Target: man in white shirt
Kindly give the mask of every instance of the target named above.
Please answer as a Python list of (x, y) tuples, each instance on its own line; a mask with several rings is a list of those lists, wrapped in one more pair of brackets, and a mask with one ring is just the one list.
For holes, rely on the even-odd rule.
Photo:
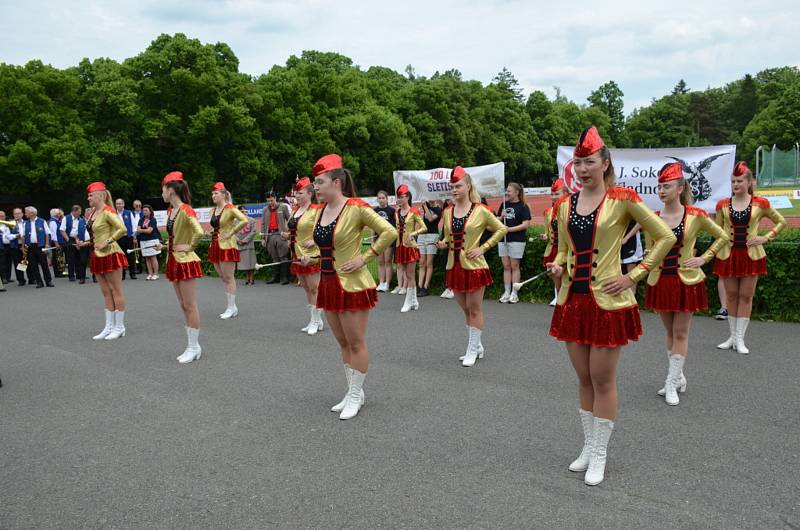
[[(134, 248), (138, 247), (137, 229), (139, 225), (140, 220), (142, 216), (142, 202), (136, 198), (132, 203), (133, 209), (131, 213), (132, 225), (134, 234), (133, 237), (133, 244)], [(137, 268), (137, 274), (141, 274), (143, 272), (142, 265), (143, 259), (140, 259)], [(134, 258), (134, 264), (136, 261)]]
[(72, 205), (70, 216), (65, 216), (62, 220), (59, 228), (62, 238), (66, 243), (63, 247), (67, 263), (69, 282), (86, 279), (80, 276), (78, 267), (79, 263), (79, 251), (77, 244), (79, 237), (79, 229), (85, 225), (82, 215), (82, 209), (80, 205)]
[(140, 221), (142, 213), (142, 204), (140, 200), (137, 199), (132, 202), (133, 208), (131, 213), (133, 228), (134, 226), (134, 232)]
[(54, 208), (50, 210), (50, 218), (48, 223), (51, 239), (50, 244), (53, 248), (49, 254), (53, 269), (54, 277), (59, 278), (65, 276), (64, 266), (65, 262), (64, 247), (66, 243), (60, 232), (60, 227), (61, 223), (64, 218), (64, 211), (58, 208)]
[[(126, 235), (120, 238), (117, 242), (123, 252), (127, 254), (127, 250), (135, 248), (135, 231), (136, 225), (133, 224), (132, 212), (125, 208), (125, 201), (118, 197), (115, 201), (115, 205), (117, 213), (126, 228)], [(130, 279), (136, 280), (136, 270), (135, 259), (129, 259), (129, 265)], [(126, 280), (126, 270), (122, 268), (123, 272), (122, 279)]]
[[(0, 223), (0, 281), (3, 283), (9, 283), (11, 279), (10, 277), (11, 273), (11, 239), (10, 235), (11, 231), (10, 227)], [(6, 212), (0, 209), (0, 220), (5, 221), (6, 219)]]
[(4, 234), (4, 243), (8, 244), (8, 254), (12, 269), (16, 276), (18, 286), (25, 286), (27, 283), (25, 273), (17, 269), (17, 265), (22, 261), (22, 249), (23, 243), (22, 239), (23, 221), (23, 210), (20, 208), (14, 208), (12, 212), (13, 218), (12, 220), (16, 222), (16, 226), (10, 229), (10, 233)]
[[(51, 236), (48, 225), (43, 219), (38, 218), (38, 213), (36, 208), (32, 206), (25, 207), (25, 213), (27, 218), (23, 224), (23, 241), (27, 248), (27, 253), (29, 277), (29, 281), (35, 281), (37, 288), (48, 287), (54, 287), (48, 264), (47, 257), (42, 249), (47, 248), (51, 240)], [(38, 270), (41, 268), (41, 276)]]
[[(4, 283), (10, 283), (11, 263), (10, 253), (12, 249), (10, 247), (10, 240), (9, 236), (11, 231), (10, 227), (0, 223), (0, 291), (5, 291)], [(6, 212), (0, 209), (0, 220), (5, 221), (6, 219)]]

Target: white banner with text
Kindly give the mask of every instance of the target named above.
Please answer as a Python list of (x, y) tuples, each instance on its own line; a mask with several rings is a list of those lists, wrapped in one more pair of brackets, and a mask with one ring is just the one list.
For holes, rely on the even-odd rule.
[[(708, 212), (714, 212), (717, 201), (731, 196), (731, 175), (735, 163), (736, 145), (680, 148), (634, 149), (610, 149), (612, 162), (616, 173), (616, 185), (634, 189), (651, 209), (661, 209), (662, 203), (658, 197), (657, 173), (666, 163), (677, 162), (682, 165), (685, 178), (691, 187), (696, 206), (702, 208)], [(580, 180), (576, 178), (572, 169), (573, 147), (559, 146), (557, 152), (557, 160), (559, 175), (563, 179), (571, 192), (579, 191), (582, 186)]]
[[(395, 190), (390, 190), (391, 194), (402, 184), (408, 185), (412, 194), (412, 200), (416, 202), (426, 200), (444, 200), (452, 198), (450, 183), (450, 176), (453, 168), (437, 168), (426, 170), (401, 170), (393, 172)], [(464, 168), (473, 180), (481, 197), (503, 197), (505, 192), (504, 161), (494, 164)]]

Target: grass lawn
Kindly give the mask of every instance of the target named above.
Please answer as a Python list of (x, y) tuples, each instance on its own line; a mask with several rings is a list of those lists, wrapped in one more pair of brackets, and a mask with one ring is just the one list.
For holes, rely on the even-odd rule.
[(793, 209), (782, 209), (778, 210), (782, 215), (787, 216), (800, 216), (800, 200), (790, 199), (793, 205)]

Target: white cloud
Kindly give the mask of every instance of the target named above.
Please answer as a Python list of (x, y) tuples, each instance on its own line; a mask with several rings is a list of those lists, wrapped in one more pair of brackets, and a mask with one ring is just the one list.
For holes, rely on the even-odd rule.
[(307, 49), (338, 51), (362, 66), (381, 65), (401, 71), (410, 63), (421, 76), (457, 67), (465, 77), (487, 82), (504, 66), (513, 72), (526, 90), (543, 89), (551, 96), (558, 85), (566, 96), (582, 104), (593, 88), (613, 78), (623, 89), (628, 111), (664, 94), (682, 77), (692, 89), (720, 85), (765, 68), (797, 63), (794, 30), (800, 23), (794, 1), (782, 0), (767, 2), (735, 0), (724, 4), (702, 0), (680, 0), (660, 4), (630, 1), (556, 4), (542, 1), (492, 0), (473, 5), (455, 0), (390, 2), (298, 0), (293, 2), (273, 0), (124, 0), (112, 2), (68, 2), (53, 0), (32, 0), (23, 3), (0, 1), (0, 30), (4, 36), (0, 61), (18, 64), (37, 58), (60, 67), (75, 65), (83, 57), (109, 56), (119, 61), (142, 51), (158, 34), (182, 32), (206, 42), (227, 41), (239, 58), (242, 71), (257, 75)]

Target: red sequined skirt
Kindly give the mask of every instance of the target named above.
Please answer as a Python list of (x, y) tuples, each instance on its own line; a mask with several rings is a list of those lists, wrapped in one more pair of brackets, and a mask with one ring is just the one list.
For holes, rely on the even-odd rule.
[(414, 263), (419, 261), (420, 257), (419, 248), (408, 247), (402, 244), (398, 244), (396, 250), (394, 257), (395, 263), (400, 264)]
[(240, 260), (240, 255), (239, 250), (235, 248), (227, 249), (221, 249), (218, 240), (213, 239), (208, 251), (208, 260), (213, 263), (228, 262), (234, 262), (238, 263)]
[(741, 277), (767, 274), (766, 257), (756, 260), (751, 259), (746, 248), (732, 248), (731, 253), (728, 259), (722, 260), (716, 257), (713, 271), (715, 275), (722, 277)]
[(638, 307), (632, 306), (628, 308), (612, 311), (605, 310), (599, 307), (591, 294), (582, 294), (570, 293), (565, 304), (556, 305), (551, 322), (550, 335), (561, 341), (610, 348), (627, 345), (630, 340), (636, 341), (643, 334)]
[(315, 274), (320, 272), (320, 265), (311, 265), (305, 266), (299, 263), (292, 263), (290, 267), (290, 271), (292, 275), (297, 276), (307, 276)]
[(558, 252), (558, 247), (554, 246), (550, 253), (544, 257), (542, 263), (544, 269), (548, 263), (552, 263), (554, 262)]
[(115, 252), (103, 257), (97, 257), (94, 250), (92, 250), (90, 258), (90, 269), (93, 274), (105, 274), (121, 268), (126, 268), (129, 266), (127, 258), (123, 252)]
[(176, 282), (197, 278), (201, 278), (203, 275), (200, 261), (192, 261), (184, 263), (181, 263), (175, 260), (171, 252), (168, 255), (166, 267), (166, 276), (169, 281)]
[(371, 288), (356, 292), (349, 292), (344, 290), (337, 274), (322, 274), (320, 278), (316, 306), (327, 311), (336, 312), (346, 312), (370, 310), (375, 307), (378, 300), (378, 295), (375, 288)]
[(454, 263), (452, 268), (446, 271), (446, 286), (450, 289), (457, 292), (471, 292), (485, 287), (493, 283), (493, 279), (490, 270), (487, 268), (468, 270), (463, 268), (458, 258), (454, 258)]
[(678, 275), (666, 275), (662, 273), (656, 286), (646, 285), (645, 307), (658, 312), (695, 312), (708, 309), (708, 299), (706, 285), (703, 281), (693, 285), (687, 285), (683, 283)]

